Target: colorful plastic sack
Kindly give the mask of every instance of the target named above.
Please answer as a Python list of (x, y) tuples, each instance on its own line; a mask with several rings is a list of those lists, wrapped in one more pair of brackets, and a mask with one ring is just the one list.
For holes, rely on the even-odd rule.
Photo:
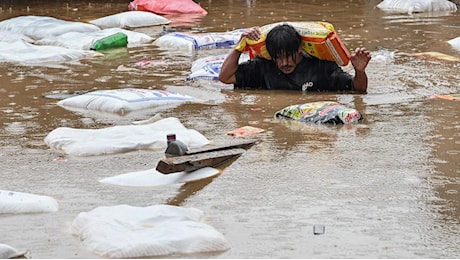
[(207, 14), (207, 11), (203, 9), (200, 5), (196, 3), (191, 0), (134, 0), (128, 5), (128, 9), (132, 11), (147, 11), (152, 12), (158, 14), (175, 14), (194, 13)]
[(335, 31), (333, 25), (327, 22), (280, 22), (262, 26), (260, 27), (261, 35), (260, 39), (256, 41), (245, 38), (241, 41), (238, 44), (235, 48), (244, 52), (249, 52), (251, 57), (259, 56), (267, 59), (271, 59), (265, 45), (266, 36), (271, 29), (280, 24), (288, 24), (293, 26), (299, 33), (302, 39), (302, 47), (306, 53), (319, 59), (333, 61), (342, 66), (347, 65), (350, 59), (350, 54), (338, 35)]
[(346, 106), (337, 102), (329, 101), (318, 101), (309, 103), (293, 105), (286, 107), (275, 113), (275, 117), (280, 118), (286, 118), (298, 121), (305, 122), (323, 124), (346, 124), (355, 123), (363, 120), (363, 117), (360, 112), (355, 109)]

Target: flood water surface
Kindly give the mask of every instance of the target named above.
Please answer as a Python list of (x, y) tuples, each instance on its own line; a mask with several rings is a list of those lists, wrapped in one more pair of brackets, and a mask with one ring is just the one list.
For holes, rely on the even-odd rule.
[[(285, 91), (238, 91), (212, 80), (187, 81), (192, 62), (198, 58), (230, 52), (230, 48), (201, 50), (191, 53), (163, 50), (153, 45), (135, 47), (109, 52), (105, 55), (63, 64), (26, 65), (3, 63), (0, 69), (1, 154), (0, 158), (2, 189), (46, 195), (56, 198), (60, 207), (57, 213), (0, 215), (0, 242), (28, 252), (32, 258), (98, 258), (81, 246), (79, 239), (69, 234), (69, 225), (78, 214), (102, 206), (125, 204), (136, 206), (166, 204), (197, 208), (205, 212), (207, 221), (227, 238), (231, 245), (229, 251), (176, 257), (225, 258), (460, 258), (460, 230), (459, 101), (429, 98), (433, 95), (460, 93), (460, 63), (429, 57), (415, 57), (413, 53), (436, 52), (460, 58), (460, 52), (445, 42), (460, 35), (460, 13), (440, 14), (397, 14), (384, 12), (376, 8), (379, 1), (245, 1), (210, 0), (200, 2), (209, 15), (184, 20), (176, 18), (168, 27), (181, 31), (221, 32), (282, 21), (327, 21), (333, 24), (349, 50), (364, 46), (372, 53), (372, 59), (367, 69), (369, 85), (367, 94), (336, 93), (305, 93)], [(214, 143), (221, 144), (233, 138), (226, 133), (245, 124), (262, 128), (264, 132), (251, 136), (261, 141), (224, 169), (220, 175), (197, 182), (139, 189), (101, 184), (100, 179), (120, 174), (154, 168), (164, 152), (147, 150), (110, 155), (87, 157), (68, 156), (51, 149), (43, 142), (48, 133), (61, 126), (96, 129), (148, 119), (157, 112), (164, 117), (178, 117), (187, 128), (196, 129)], [(161, 111), (117, 117), (84, 115), (66, 110), (56, 105), (60, 98), (49, 98), (51, 94), (63, 94), (100, 89), (115, 89), (127, 87), (165, 89), (195, 96), (204, 102), (183, 105)], [(1, 3), (0, 20), (23, 15), (45, 15), (67, 20), (86, 21), (127, 10), (127, 3), (122, 1), (73, 1), (66, 3), (40, 1)], [(357, 109), (366, 117), (362, 123), (351, 125), (310, 125), (273, 118), (275, 112), (289, 105), (323, 100), (337, 101)], [(136, 29), (157, 38), (162, 27)], [(150, 66), (140, 67), (133, 64), (142, 60), (154, 60)], [(325, 226), (324, 234), (312, 233), (315, 225)], [(343, 69), (354, 73), (349, 65)]]

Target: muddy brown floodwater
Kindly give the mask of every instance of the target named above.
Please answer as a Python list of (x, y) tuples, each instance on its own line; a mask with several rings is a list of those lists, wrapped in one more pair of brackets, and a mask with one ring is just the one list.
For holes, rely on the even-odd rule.
[[(232, 249), (224, 252), (173, 257), (232, 258), (460, 258), (460, 169), (459, 165), (460, 143), (460, 102), (429, 98), (435, 94), (460, 93), (460, 62), (414, 57), (407, 54), (434, 51), (460, 58), (460, 53), (445, 42), (460, 35), (460, 11), (449, 14), (390, 14), (375, 8), (379, 1), (305, 1), (207, 0), (200, 2), (209, 15), (169, 25), (181, 31), (199, 30), (210, 32), (219, 32), (282, 21), (327, 21), (333, 24), (349, 50), (364, 46), (371, 51), (373, 58), (368, 67), (369, 85), (368, 94), (320, 93), (308, 94), (280, 91), (235, 91), (229, 86), (208, 80), (192, 82), (186, 80), (192, 61), (199, 57), (227, 53), (230, 49), (201, 50), (189, 55), (165, 52), (152, 45), (131, 48), (104, 59), (83, 60), (76, 64), (62, 64), (58, 66), (25, 66), (3, 63), (0, 69), (0, 141), (1, 189), (47, 195), (59, 200), (60, 209), (57, 213), (0, 215), (0, 242), (30, 252), (31, 258), (98, 258), (82, 247), (79, 240), (68, 233), (68, 225), (79, 213), (103, 206), (126, 204), (137, 206), (167, 204), (198, 208), (205, 212), (208, 222), (229, 240)], [(169, 89), (204, 99), (204, 104), (187, 104), (160, 112), (164, 117), (175, 116), (188, 127), (198, 130), (214, 143), (229, 141), (228, 131), (248, 124), (266, 130), (254, 136), (262, 141), (228, 166), (216, 177), (192, 183), (137, 189), (100, 184), (97, 180), (119, 174), (153, 168), (163, 156), (163, 151), (141, 151), (94, 157), (64, 156), (65, 160), (56, 160), (61, 154), (45, 145), (43, 138), (56, 127), (101, 128), (147, 118), (92, 118), (68, 111), (56, 105), (57, 100), (43, 97), (48, 93), (98, 89), (114, 89), (126, 87)], [(0, 20), (22, 15), (42, 15), (77, 21), (86, 21), (127, 10), (128, 1), (1, 1)], [(366, 116), (363, 123), (347, 126), (310, 126), (273, 119), (274, 112), (288, 105), (319, 100), (338, 101), (356, 108)], [(131, 65), (143, 59), (164, 61), (158, 65), (139, 69)], [(325, 225), (325, 234), (313, 235), (313, 225)], [(146, 33), (158, 38), (158, 30), (142, 29)]]

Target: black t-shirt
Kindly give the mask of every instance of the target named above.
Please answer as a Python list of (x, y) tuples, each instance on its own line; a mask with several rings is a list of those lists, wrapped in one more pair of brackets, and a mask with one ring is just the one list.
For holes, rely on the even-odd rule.
[(291, 90), (314, 91), (348, 91), (353, 90), (353, 76), (343, 71), (335, 62), (316, 59), (317, 58), (304, 57), (291, 74), (284, 74), (278, 69), (274, 61), (256, 57), (256, 58), (240, 64), (235, 74), (236, 80), (233, 88), (237, 89), (278, 89)]

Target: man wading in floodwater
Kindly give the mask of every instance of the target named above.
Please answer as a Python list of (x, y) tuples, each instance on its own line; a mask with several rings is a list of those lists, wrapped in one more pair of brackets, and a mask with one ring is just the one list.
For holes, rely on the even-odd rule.
[[(302, 49), (301, 45), (302, 41), (301, 37), (294, 27), (287, 24), (283, 24), (275, 27), (267, 34), (266, 41), (266, 47), (268, 52), (272, 58), (272, 60), (257, 57), (241, 64), (237, 64), (242, 51), (235, 49), (228, 55), (222, 66), (219, 76), (220, 81), (227, 84), (234, 84), (234, 88), (239, 89), (280, 89), (310, 91), (354, 91), (366, 93), (368, 82), (367, 76), (365, 70), (371, 58), (370, 53), (364, 48), (358, 48), (351, 56), (351, 62), (355, 72), (354, 77), (348, 73), (344, 72), (335, 62), (323, 60), (308, 56)], [(246, 37), (252, 40), (258, 40), (261, 34), (258, 28), (248, 28), (242, 35), (240, 41)]]

